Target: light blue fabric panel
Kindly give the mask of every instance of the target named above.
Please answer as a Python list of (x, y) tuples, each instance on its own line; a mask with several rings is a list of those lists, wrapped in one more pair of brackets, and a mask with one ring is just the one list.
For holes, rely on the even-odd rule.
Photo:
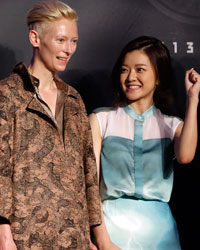
[(135, 197), (140, 198), (144, 197), (143, 196), (143, 192), (144, 176), (144, 172), (143, 153), (143, 140), (142, 136), (143, 132), (143, 122), (141, 121), (136, 120), (135, 122), (134, 141), (134, 164), (135, 178), (134, 183), (135, 181)]
[(103, 205), (104, 215), (106, 227), (110, 236), (111, 240), (119, 247), (123, 250), (181, 250), (179, 242), (179, 238), (175, 221), (172, 215), (169, 207), (167, 203), (156, 201), (149, 201), (119, 198), (114, 200), (104, 200)]
[(174, 175), (173, 170), (173, 144), (171, 140), (167, 138), (163, 139), (151, 140), (147, 140), (143, 141), (144, 148), (143, 153), (143, 167), (144, 181), (145, 185), (143, 187), (143, 197), (146, 199), (157, 199), (166, 202), (170, 200), (173, 184), (173, 179)]
[(126, 139), (119, 137), (111, 137), (111, 136), (104, 139), (102, 146), (101, 159), (101, 172), (102, 176), (100, 186), (101, 196), (103, 200), (109, 197), (114, 198), (120, 197), (126, 194), (132, 196), (134, 193), (134, 172), (133, 149), (134, 144), (132, 140)]
[[(102, 176), (100, 186), (102, 200), (110, 198), (118, 198), (124, 196), (124, 195), (153, 200), (157, 200), (168, 201), (170, 198), (173, 182), (173, 176), (172, 155), (168, 154), (172, 146), (171, 140), (167, 138), (147, 140), (143, 142), (143, 146), (142, 155), (137, 153), (140, 157), (134, 156), (134, 141), (125, 138), (110, 136), (103, 140), (101, 158), (101, 172)], [(135, 168), (137, 162), (140, 168)], [(137, 151), (142, 149), (138, 148)]]

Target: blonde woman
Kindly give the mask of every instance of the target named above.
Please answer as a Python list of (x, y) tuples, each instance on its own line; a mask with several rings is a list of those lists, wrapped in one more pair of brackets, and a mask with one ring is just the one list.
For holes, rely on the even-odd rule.
[(67, 5), (58, 1), (47, 1), (35, 4), (28, 14), (27, 18), (30, 42), (33, 48), (33, 57), (28, 67), (23, 63), (18, 64), (10, 76), (0, 82), (0, 206), (1, 223), (0, 228), (0, 250), (53, 249), (75, 249), (88, 250), (90, 242), (90, 226), (99, 225), (101, 220), (96, 168), (91, 136), (87, 117), (82, 100), (79, 95), (73, 88), (66, 84), (56, 75), (56, 71), (64, 71), (71, 57), (76, 50), (78, 38), (77, 21), (77, 13)]

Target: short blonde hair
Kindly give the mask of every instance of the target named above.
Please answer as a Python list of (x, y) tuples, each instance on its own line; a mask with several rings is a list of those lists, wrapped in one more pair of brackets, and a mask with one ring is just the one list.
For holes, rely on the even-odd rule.
[(58, 20), (64, 18), (72, 20), (78, 20), (78, 17), (76, 11), (66, 4), (60, 1), (43, 1), (34, 4), (32, 9), (28, 12), (27, 19), (27, 24), (29, 28), (29, 30), (35, 30), (40, 33), (46, 28), (46, 24), (50, 22)]

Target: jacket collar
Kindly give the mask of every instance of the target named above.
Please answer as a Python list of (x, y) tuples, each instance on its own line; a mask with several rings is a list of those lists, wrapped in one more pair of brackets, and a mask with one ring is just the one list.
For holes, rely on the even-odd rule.
[(31, 92), (35, 92), (35, 89), (33, 83), (31, 79), (31, 77), (25, 64), (24, 63), (20, 63), (16, 65), (13, 71), (13, 73), (14, 73), (18, 74), (21, 78), (23, 82), (24, 89)]
[[(12, 72), (18, 74), (21, 78), (23, 82), (24, 89), (33, 93), (35, 93), (35, 86), (38, 86), (39, 84), (39, 80), (36, 78), (30, 75), (30, 73), (29, 73), (26, 65), (22, 62), (21, 62), (17, 64)], [(76, 99), (77, 97), (77, 93), (57, 75), (55, 75), (54, 79), (58, 89), (59, 89), (65, 93), (67, 95), (72, 97)]]

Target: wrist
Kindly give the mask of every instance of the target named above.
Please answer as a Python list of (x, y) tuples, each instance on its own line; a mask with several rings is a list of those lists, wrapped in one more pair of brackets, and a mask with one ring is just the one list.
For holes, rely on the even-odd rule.
[(104, 240), (106, 239), (102, 239), (101, 241), (97, 243), (98, 249), (100, 250), (109, 249), (111, 244), (112, 244), (111, 240), (110, 239)]
[(11, 231), (10, 225), (8, 224), (0, 224), (0, 235), (5, 236), (3, 237), (10, 238), (12, 236)]
[(198, 105), (199, 101), (199, 97), (198, 96), (194, 96), (188, 95), (187, 98), (187, 103), (190, 104)]
[(109, 236), (105, 235), (104, 236), (102, 235), (98, 235), (100, 236), (96, 237), (96, 242), (99, 249), (100, 250), (102, 250), (109, 246), (111, 244), (111, 240), (110, 240)]

